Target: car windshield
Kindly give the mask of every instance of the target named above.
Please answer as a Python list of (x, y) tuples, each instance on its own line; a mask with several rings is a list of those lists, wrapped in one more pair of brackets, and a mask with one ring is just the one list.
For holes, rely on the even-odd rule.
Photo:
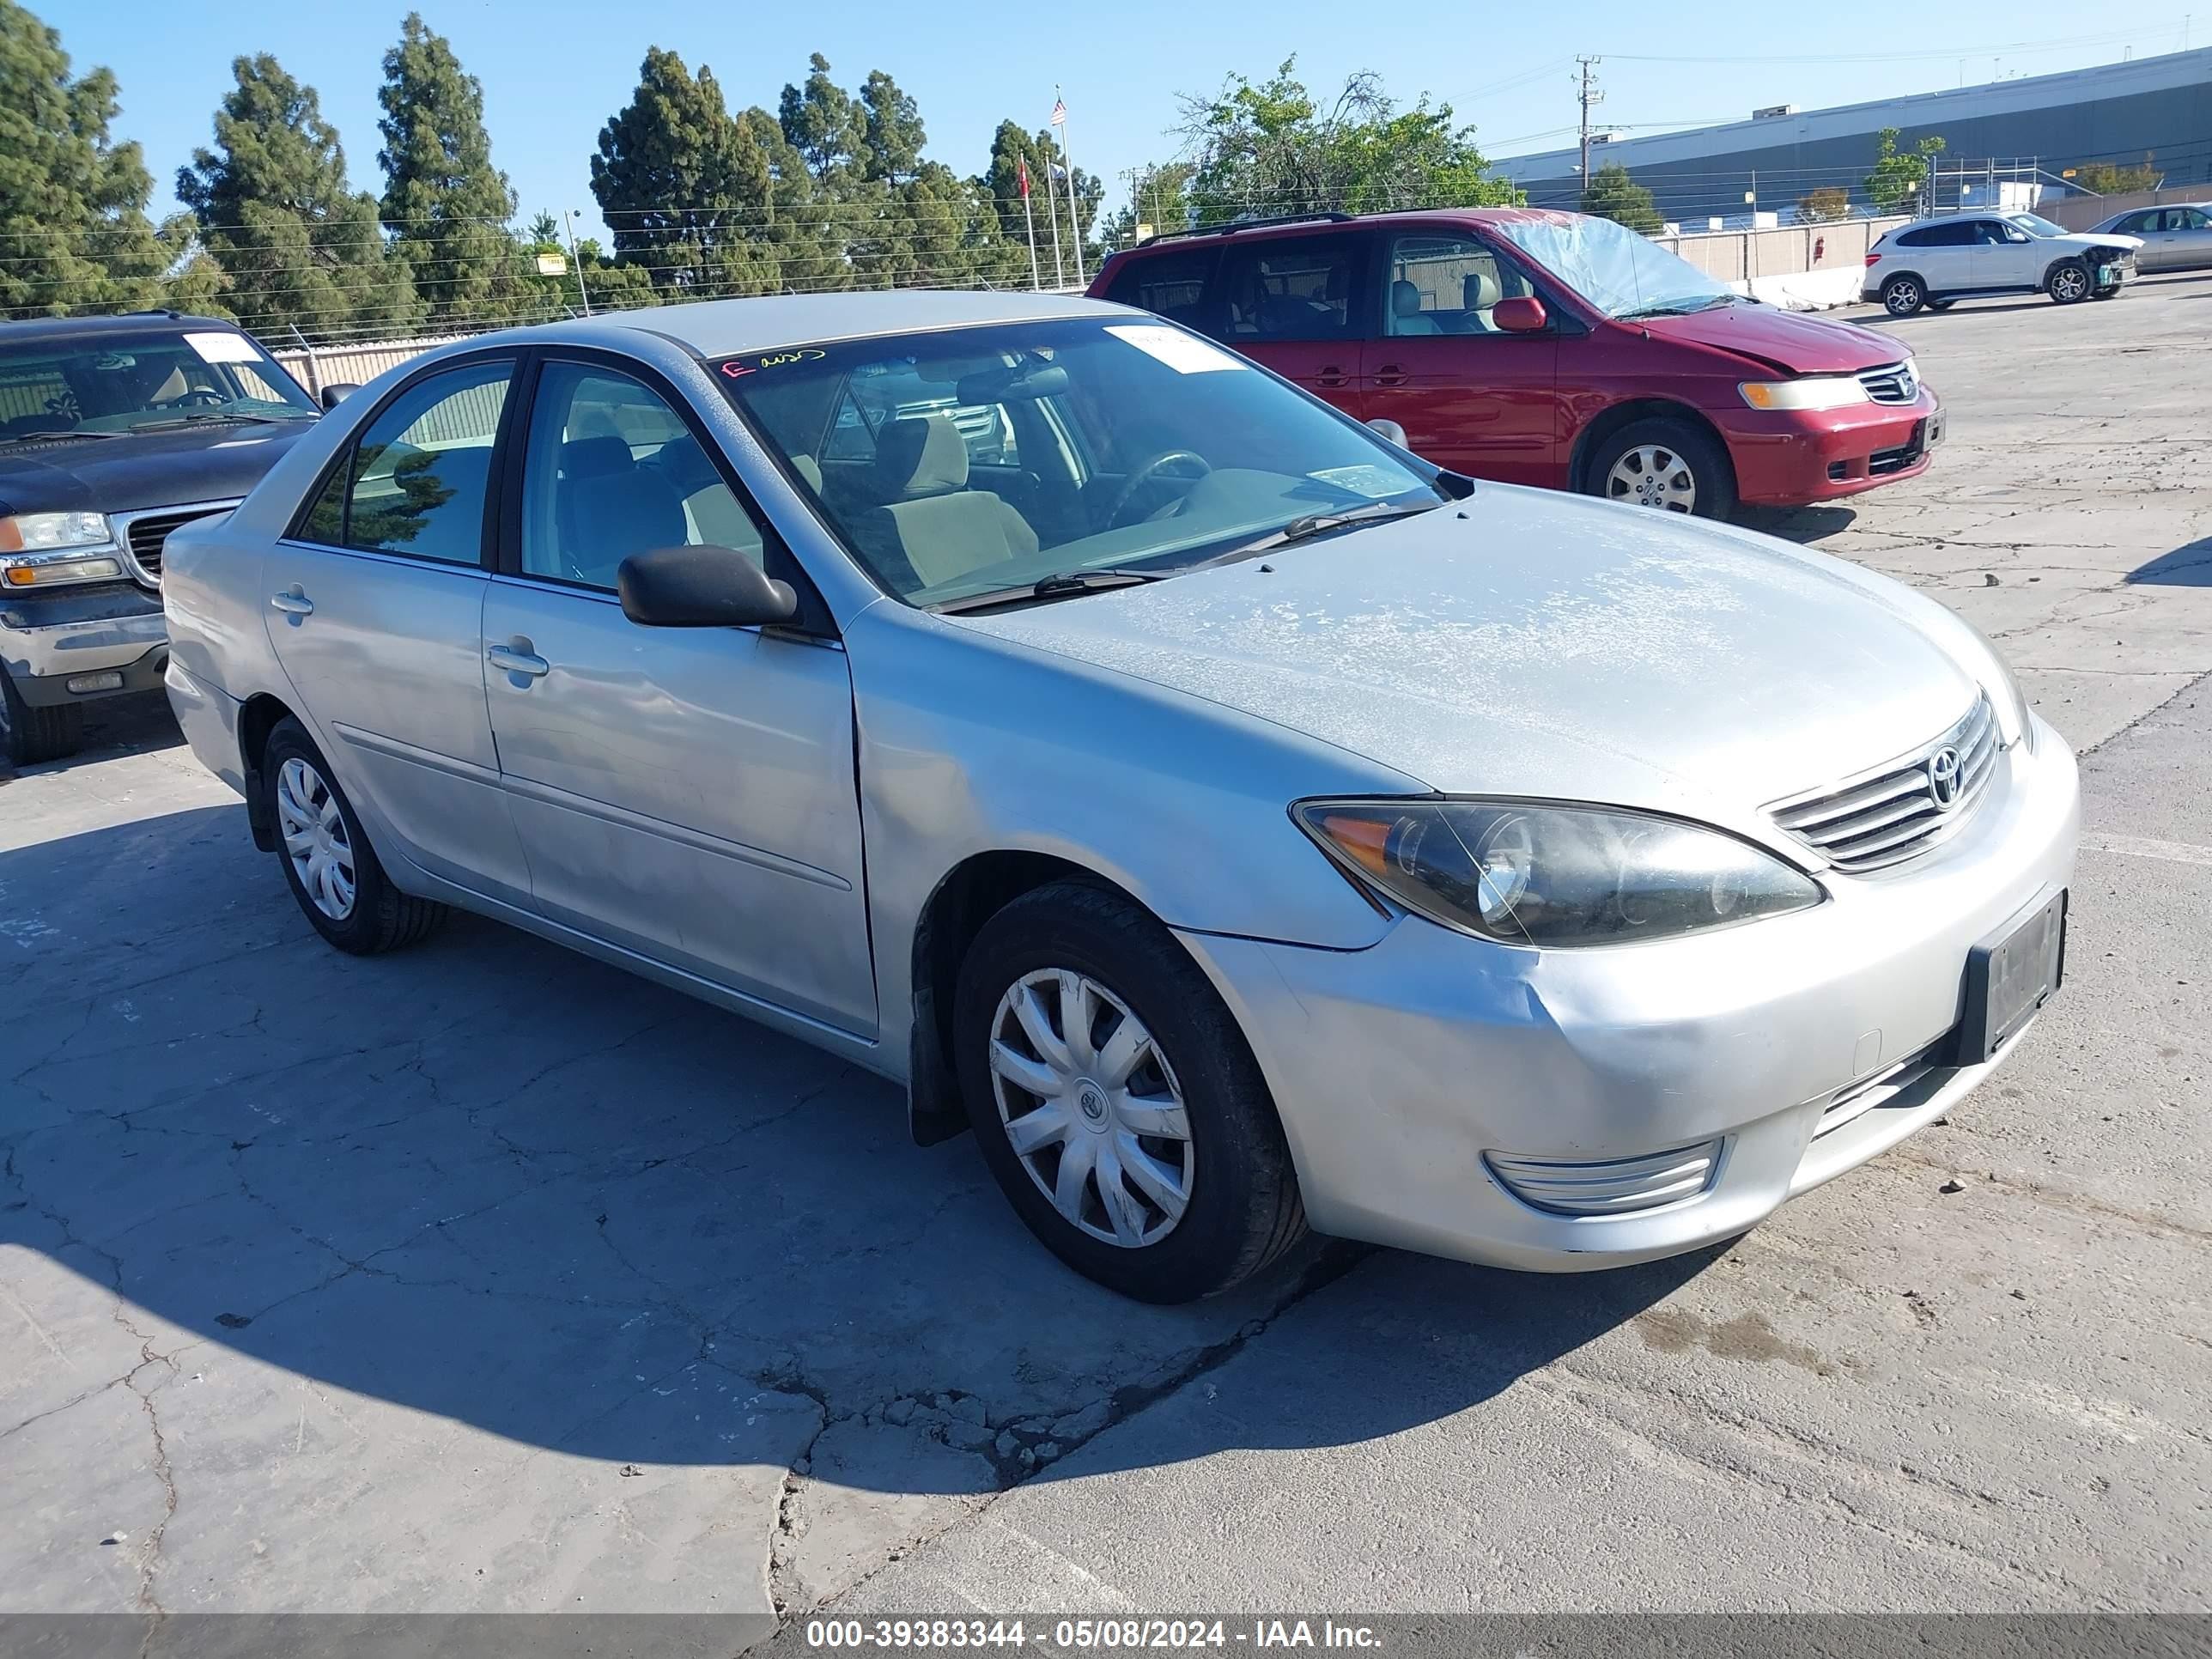
[(2069, 234), (2062, 227), (2033, 213), (2022, 211), (2007, 216), (2010, 222), (2039, 237), (2062, 237)]
[(1165, 575), (1279, 533), (1295, 538), (1443, 503), (1437, 472), (1220, 346), (1156, 319), (1108, 315), (805, 345), (720, 360), (714, 365), (732, 401), (849, 550), (888, 590), (921, 607), (1001, 593), (1025, 599), (1042, 582), (1048, 592)]
[(107, 334), (73, 339), (0, 339), (0, 443), (93, 433), (120, 434), (191, 420), (232, 421), (314, 418), (319, 410), (298, 383), (248, 337), (229, 331), (186, 329)]
[(1610, 220), (1580, 215), (1557, 219), (1502, 220), (1488, 226), (1590, 303), (1615, 319), (1674, 314), (1745, 302), (1733, 289), (1647, 238)]

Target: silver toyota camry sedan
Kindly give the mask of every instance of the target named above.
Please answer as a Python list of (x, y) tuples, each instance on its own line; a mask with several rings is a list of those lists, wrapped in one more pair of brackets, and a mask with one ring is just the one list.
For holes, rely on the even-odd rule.
[(2079, 800), (2074, 759), (1984, 639), (1939, 604), (1850, 565), (1740, 529), (1442, 472), (1268, 372), (1152, 316), (1079, 299), (909, 292), (698, 303), (480, 337), (408, 361), (320, 422), (232, 514), (178, 532), (166, 553), (171, 696), (197, 755), (234, 788), (310, 924), (339, 950), (374, 953), (422, 939), (452, 905), (485, 914), (741, 1012), (905, 1084), (918, 1141), (968, 1129), (1025, 1224), (1077, 1270), (1137, 1297), (1181, 1301), (1236, 1284), (1316, 1231), (1543, 1271), (1627, 1264), (1727, 1238), (1953, 1108), (2001, 1061), (2059, 983)]

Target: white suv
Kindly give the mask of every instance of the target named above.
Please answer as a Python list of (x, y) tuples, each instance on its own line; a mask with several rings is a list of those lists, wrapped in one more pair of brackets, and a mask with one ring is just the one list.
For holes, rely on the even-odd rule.
[(1925, 306), (1941, 311), (1961, 298), (2043, 291), (2059, 304), (2112, 297), (2135, 276), (2142, 238), (2105, 232), (2074, 234), (2028, 211), (1960, 213), (1925, 219), (1888, 232), (1866, 256), (1862, 299), (1879, 301), (1894, 316), (1910, 315)]

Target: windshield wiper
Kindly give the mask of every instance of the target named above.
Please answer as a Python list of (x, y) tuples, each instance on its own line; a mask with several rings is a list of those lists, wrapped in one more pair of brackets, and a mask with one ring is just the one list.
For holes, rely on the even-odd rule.
[(1418, 504), (1376, 502), (1370, 506), (1330, 513), (1310, 514), (1292, 520), (1278, 530), (1184, 568), (1234, 562), (1340, 530), (1349, 529), (1429, 512), (1446, 504), (1437, 501)]
[(1627, 320), (1647, 317), (1688, 314), (1723, 306), (1743, 302), (1743, 297), (1732, 293), (1656, 301), (1613, 314), (1616, 320)]
[(219, 422), (282, 423), (282, 417), (252, 413), (210, 411), (205, 413), (186, 414), (159, 420), (132, 423), (128, 430), (134, 433), (163, 429), (194, 424)]
[(1027, 599), (1050, 600), (1160, 580), (1165, 573), (1121, 568), (1103, 568), (1054, 573), (1030, 584), (962, 596), (929, 607), (940, 613), (948, 614), (995, 607)]
[(0, 435), (0, 441), (16, 443), (46, 442), (78, 439), (115, 439), (128, 435), (124, 432), (102, 429), (76, 428)]

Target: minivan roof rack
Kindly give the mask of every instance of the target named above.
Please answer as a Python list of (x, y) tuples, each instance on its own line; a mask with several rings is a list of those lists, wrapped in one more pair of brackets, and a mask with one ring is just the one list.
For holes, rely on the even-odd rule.
[(1349, 221), (1357, 216), (1346, 212), (1329, 210), (1244, 220), (1192, 229), (1157, 234), (1140, 241), (1137, 246), (1146, 246), (1166, 240), (1233, 234), (1239, 232), (1298, 223)]

